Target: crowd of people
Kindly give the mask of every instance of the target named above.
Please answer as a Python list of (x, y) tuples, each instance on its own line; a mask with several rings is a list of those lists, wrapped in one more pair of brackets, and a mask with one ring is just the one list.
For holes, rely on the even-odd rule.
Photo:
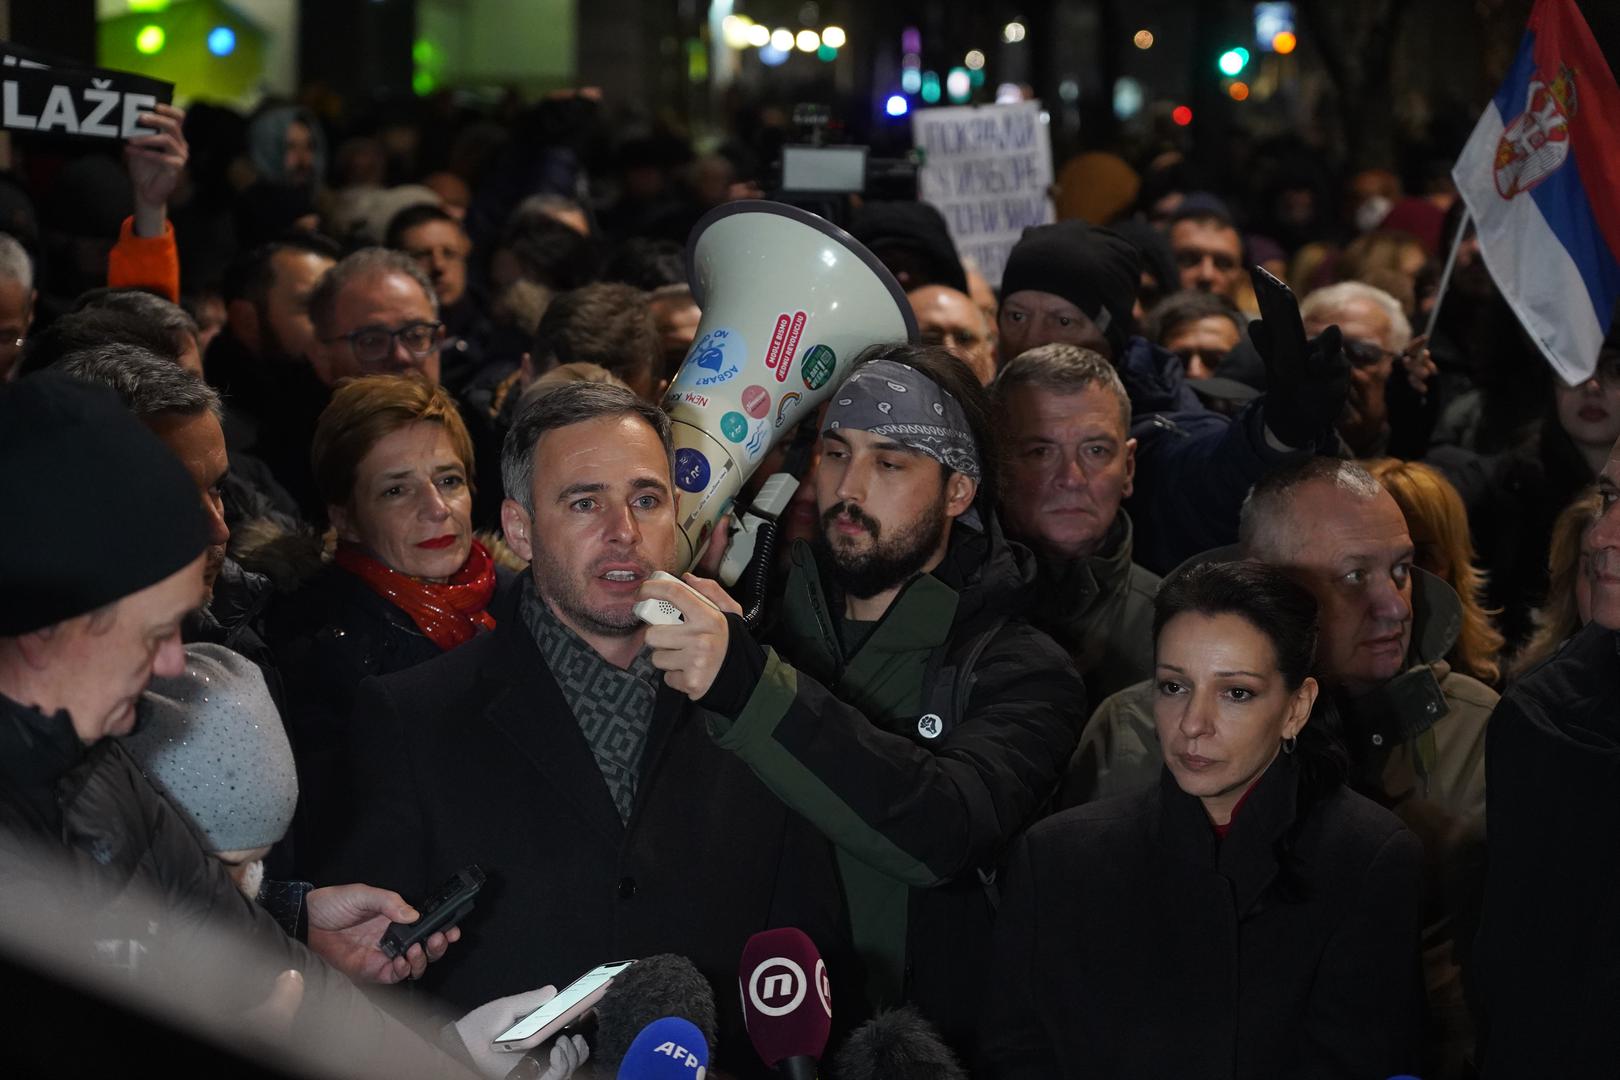
[[(680, 243), (706, 210), (763, 192), (768, 131), (702, 156), (673, 136), (623, 138), (604, 155), (596, 94), (582, 91), (507, 119), (343, 133), (304, 107), (157, 109), (123, 154), (37, 160), (0, 190), (0, 826), (0, 909), (25, 918), (39, 859), (64, 860), (89, 896), (83, 948), (130, 980), (201, 927), (269, 949), (216, 1004), (282, 1042), (326, 1036), (347, 1045), (332, 1071), (399, 1059), (433, 1075), (613, 1076), (615, 1054), (576, 1035), (519, 1058), (490, 1047), (512, 1019), (604, 960), (677, 953), (707, 980), (714, 1076), (763, 1076), (734, 986), (745, 943), (766, 928), (798, 927), (819, 946), (831, 985), (834, 1076), (1455, 1078), (1612, 1075), (1620, 863), (1612, 849), (1620, 607), (1620, 328), (1578, 387), (1555, 379), (1491, 281), (1453, 190), (1366, 169), (1333, 188), (1309, 170), (1272, 169), (1266, 191), (1211, 193), (1179, 156), (1084, 155), (1062, 171), (1060, 204), (1086, 213), (1025, 231), (994, 290), (924, 202), (855, 199), (841, 217), (905, 291), (918, 340), (873, 344), (804, 428), (781, 439), (750, 482), (797, 467), (760, 616), (717, 580), (730, 529), (677, 581), (672, 435), (662, 404), (702, 320)], [(460, 867), (489, 875), (471, 915), (394, 957), (377, 942)], [(905, 1007), (908, 1037), (939, 1050), (875, 1067), (864, 1023)], [(649, 626), (632, 609), (647, 598), (673, 604), (683, 622)], [(124, 891), (156, 892), (157, 917), (131, 917)]]

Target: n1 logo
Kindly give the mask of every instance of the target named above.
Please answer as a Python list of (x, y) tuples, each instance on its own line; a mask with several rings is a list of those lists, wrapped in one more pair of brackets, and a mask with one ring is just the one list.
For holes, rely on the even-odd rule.
[(805, 999), (808, 989), (806, 974), (800, 965), (787, 957), (772, 957), (756, 967), (749, 981), (748, 994), (753, 1007), (766, 1016), (779, 1017), (793, 1012)]

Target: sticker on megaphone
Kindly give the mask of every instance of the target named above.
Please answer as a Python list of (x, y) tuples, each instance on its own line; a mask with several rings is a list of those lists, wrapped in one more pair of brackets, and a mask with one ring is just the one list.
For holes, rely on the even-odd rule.
[(664, 401), (673, 422), (677, 522), (682, 533), (678, 561), (681, 570), (696, 562), (719, 517), (729, 510), (745, 483), (779, 438), (817, 410), (863, 351), (874, 344), (917, 340), (915, 319), (901, 288), (870, 252), (842, 230), (807, 211), (777, 203), (747, 201), (728, 204), (709, 213), (695, 227), (687, 247), (688, 276), (703, 316), (692, 345)]

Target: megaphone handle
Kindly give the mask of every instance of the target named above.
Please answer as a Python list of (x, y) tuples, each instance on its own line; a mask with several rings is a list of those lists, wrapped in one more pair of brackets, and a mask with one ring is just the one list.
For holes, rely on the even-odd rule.
[(761, 630), (771, 571), (774, 565), (775, 544), (779, 525), (774, 521), (765, 521), (756, 529), (754, 555), (743, 577), (742, 592), (745, 601), (744, 620), (751, 630), (757, 632)]

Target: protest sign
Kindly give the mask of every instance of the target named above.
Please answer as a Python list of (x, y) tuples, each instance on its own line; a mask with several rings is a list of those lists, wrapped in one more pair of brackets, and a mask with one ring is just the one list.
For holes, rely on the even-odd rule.
[(173, 84), (128, 73), (84, 67), (8, 42), (0, 42), (0, 128), (18, 131), (122, 140), (156, 133), (138, 122), (139, 113), (152, 110), (155, 105), (173, 101)]
[(924, 153), (918, 181), (919, 197), (940, 210), (961, 255), (972, 258), (993, 286), (999, 286), (1007, 255), (1027, 226), (1049, 223), (1055, 219), (1049, 192), (1053, 181), (1050, 135), (1038, 101), (999, 105), (925, 109), (913, 114), (914, 144)]

